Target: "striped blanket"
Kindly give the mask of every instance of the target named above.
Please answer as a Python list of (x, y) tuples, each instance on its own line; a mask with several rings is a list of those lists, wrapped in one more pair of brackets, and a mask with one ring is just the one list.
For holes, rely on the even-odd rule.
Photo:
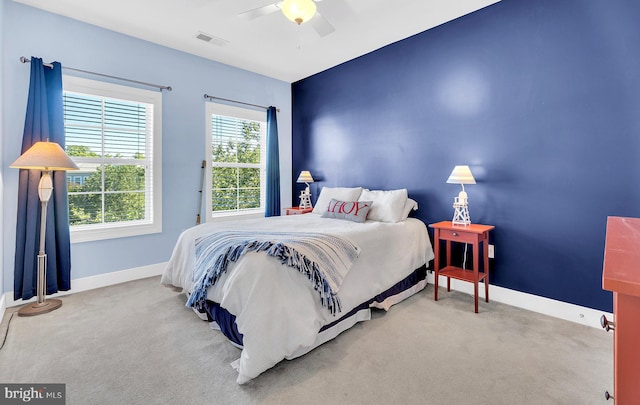
[(342, 310), (337, 294), (344, 278), (360, 252), (360, 248), (347, 239), (326, 234), (302, 232), (263, 232), (241, 231), (220, 231), (195, 239), (196, 258), (193, 279), (193, 289), (187, 301), (187, 306), (198, 306), (204, 303), (207, 289), (216, 283), (226, 271), (230, 262), (235, 262), (247, 252), (262, 252), (279, 260), (284, 265), (294, 268), (307, 277), (320, 296), (321, 304), (334, 315)]

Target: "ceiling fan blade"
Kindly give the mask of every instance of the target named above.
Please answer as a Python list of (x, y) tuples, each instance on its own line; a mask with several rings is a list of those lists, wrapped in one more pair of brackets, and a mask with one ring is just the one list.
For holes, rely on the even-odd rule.
[(272, 13), (280, 10), (280, 6), (279, 8), (277, 3), (272, 4), (257, 8), (238, 14), (238, 16), (247, 20), (252, 20)]
[(323, 37), (330, 34), (335, 31), (335, 28), (331, 25), (327, 19), (322, 16), (318, 11), (316, 14), (310, 21), (309, 19), (309, 24), (313, 27), (318, 34)]

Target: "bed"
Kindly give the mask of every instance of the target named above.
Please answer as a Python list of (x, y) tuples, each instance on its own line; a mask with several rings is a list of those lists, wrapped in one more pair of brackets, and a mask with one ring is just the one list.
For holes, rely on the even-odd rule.
[[(161, 279), (164, 285), (185, 290), (188, 297), (187, 303), (196, 309), (217, 329), (224, 333), (231, 342), (242, 349), (240, 358), (231, 364), (238, 372), (237, 383), (244, 384), (283, 360), (296, 358), (331, 339), (359, 322), (370, 320), (372, 307), (386, 309), (426, 287), (426, 268), (434, 256), (426, 226), (420, 219), (408, 217), (408, 212), (418, 206), (406, 194), (391, 206), (390, 191), (373, 192), (358, 188), (326, 188), (322, 190), (313, 213), (266, 218), (211, 222), (190, 228), (181, 234)], [(211, 270), (202, 270), (203, 255), (210, 240), (220, 240), (220, 235), (252, 239), (258, 239), (262, 247), (267, 240), (279, 240), (284, 234), (289, 238), (298, 234), (331, 236), (356, 249), (356, 259), (347, 264), (342, 276), (337, 276), (337, 286), (329, 282), (335, 302), (328, 305), (316, 276), (311, 275), (283, 258), (266, 253), (266, 249), (244, 249), (241, 254), (225, 262), (225, 270), (218, 273), (215, 282), (206, 283), (200, 275), (211, 274)], [(356, 220), (341, 216), (346, 210), (330, 212), (331, 203), (341, 202), (360, 205), (366, 213)], [(302, 251), (306, 245), (293, 245)], [(273, 248), (275, 243), (269, 242), (267, 247)], [(217, 255), (219, 265), (222, 255)]]

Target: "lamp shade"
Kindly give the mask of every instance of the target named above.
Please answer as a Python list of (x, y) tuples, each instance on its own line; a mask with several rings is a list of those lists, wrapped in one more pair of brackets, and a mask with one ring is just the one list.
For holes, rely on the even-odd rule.
[(454, 167), (454, 168), (446, 182), (456, 184), (477, 184), (468, 165), (458, 165)]
[(316, 11), (316, 6), (313, 0), (284, 0), (281, 6), (282, 11), (285, 16), (290, 20), (297, 23), (299, 25), (311, 19), (315, 15)]
[(79, 170), (78, 166), (74, 163), (56, 142), (40, 141), (33, 145), (14, 162), (9, 166), (13, 168), (24, 169), (49, 170), (47, 171), (58, 170)]
[(301, 171), (301, 172), (297, 180), (298, 183), (310, 183), (314, 182), (314, 180), (310, 172), (308, 171)]

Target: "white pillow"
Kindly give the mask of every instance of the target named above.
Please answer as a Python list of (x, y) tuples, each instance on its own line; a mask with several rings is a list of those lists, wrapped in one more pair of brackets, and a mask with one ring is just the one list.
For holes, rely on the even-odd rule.
[(328, 187), (323, 187), (317, 200), (312, 212), (314, 213), (321, 214), (327, 211), (331, 199), (334, 199), (347, 202), (358, 201), (362, 191), (362, 187), (349, 188), (339, 187), (332, 188)]
[(384, 222), (389, 222), (394, 223), (402, 220), (404, 208), (408, 198), (408, 194), (407, 189), (389, 190), (373, 190), (363, 189), (359, 197), (360, 201), (373, 201), (372, 206), (366, 219)]
[(417, 210), (418, 208), (418, 203), (414, 200), (410, 198), (407, 198), (407, 200), (403, 209), (402, 214), (400, 221), (403, 221), (407, 219), (412, 209), (413, 210)]

